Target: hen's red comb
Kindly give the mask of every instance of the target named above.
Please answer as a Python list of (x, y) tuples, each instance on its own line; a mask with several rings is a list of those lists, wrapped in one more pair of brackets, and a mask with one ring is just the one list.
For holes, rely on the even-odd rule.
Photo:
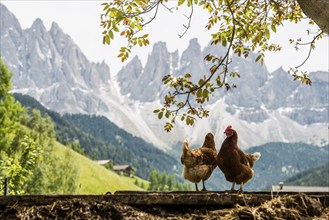
[(232, 127), (230, 124), (228, 127), (227, 125), (227, 127), (225, 131), (225, 132), (233, 128)]

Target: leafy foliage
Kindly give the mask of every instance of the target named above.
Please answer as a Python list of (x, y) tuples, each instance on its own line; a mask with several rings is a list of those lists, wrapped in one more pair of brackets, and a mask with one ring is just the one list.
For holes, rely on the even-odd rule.
[[(40, 157), (41, 150), (39, 146), (36, 145), (36, 140), (27, 132), (22, 127), (20, 123), (24, 115), (24, 110), (21, 106), (13, 97), (9, 92), (12, 86), (11, 81), (12, 73), (9, 72), (6, 66), (0, 57), (0, 162), (0, 182), (2, 183), (7, 177), (11, 195), (12, 194), (19, 194), (24, 193), (24, 182), (32, 175), (32, 171)], [(4, 186), (1, 183), (0, 189)]]
[[(13, 95), (9, 93), (11, 86), (11, 81), (12, 73), (9, 72), (5, 64), (0, 60), (0, 131), (0, 182), (2, 183), (4, 179), (8, 179), (9, 193), (13, 195), (29, 193), (39, 193), (74, 192), (76, 174), (72, 168), (69, 158), (58, 158), (52, 153), (55, 134), (54, 126), (49, 116), (42, 117), (40, 111), (35, 110), (31, 110), (29, 115), (19, 102), (15, 100)], [(0, 184), (0, 189), (2, 192), (3, 184)]]
[(19, 154), (16, 154), (16, 157), (10, 157), (3, 159), (0, 163), (0, 167), (2, 171), (0, 178), (0, 180), (4, 180), (6, 177), (9, 180), (8, 187), (10, 190), (10, 194), (16, 195), (17, 194), (25, 194), (24, 185), (26, 183), (27, 179), (33, 175), (33, 171), (36, 165), (40, 158), (41, 152), (41, 148), (37, 146), (31, 138), (25, 135), (17, 147), (23, 151)]
[(74, 193), (77, 189), (77, 185), (76, 181), (78, 174), (75, 170), (75, 166), (73, 162), (67, 153), (63, 158), (59, 158), (54, 152), (54, 147), (55, 133), (54, 126), (51, 119), (48, 115), (42, 116), (39, 110), (33, 109), (31, 115), (26, 124), (32, 131), (32, 136), (35, 138), (37, 145), (41, 147), (43, 151), (42, 155), (42, 159), (37, 165), (33, 171), (33, 174), (26, 184), (27, 193), (32, 194), (44, 194), (67, 193)]
[[(281, 49), (280, 45), (269, 43), (271, 36), (284, 21), (299, 23), (303, 17), (302, 11), (297, 1), (268, 1), (248, 0), (244, 1), (236, 0), (179, 0), (174, 8), (186, 8), (191, 10), (188, 19), (188, 25), (183, 25), (186, 29), (183, 35), (188, 31), (195, 7), (199, 7), (210, 14), (205, 28), (209, 30), (216, 30), (211, 35), (211, 45), (222, 45), (227, 51), (219, 57), (209, 54), (203, 58), (210, 65), (209, 72), (196, 83), (190, 80), (191, 76), (189, 73), (182, 73), (180, 77), (175, 77), (170, 73), (163, 77), (163, 83), (171, 88), (164, 98), (163, 107), (153, 111), (160, 118), (167, 117), (164, 129), (169, 132), (174, 126), (177, 117), (188, 125), (193, 125), (197, 118), (208, 117), (209, 111), (202, 106), (207, 102), (218, 88), (232, 89), (237, 85), (227, 83), (227, 77), (240, 77), (240, 73), (228, 70), (234, 56), (247, 58), (251, 52), (257, 52), (256, 62), (264, 62), (265, 51), (277, 51)], [(101, 16), (101, 25), (103, 29), (103, 43), (109, 45), (114, 39), (116, 33), (127, 40), (126, 46), (121, 47), (118, 57), (123, 61), (127, 60), (134, 46), (145, 46), (149, 44), (148, 34), (143, 32), (145, 27), (156, 18), (160, 6), (172, 12), (173, 8), (169, 7), (173, 2), (166, 0), (135, 0), (131, 1), (119, 0), (114, 0), (103, 3), (103, 12)], [(290, 74), (296, 79), (308, 85), (312, 83), (306, 72), (299, 73), (299, 66), (290, 70)], [(310, 43), (310, 52), (314, 47), (315, 41), (323, 36), (323, 32), (319, 31)], [(304, 45), (298, 41), (296, 47)]]

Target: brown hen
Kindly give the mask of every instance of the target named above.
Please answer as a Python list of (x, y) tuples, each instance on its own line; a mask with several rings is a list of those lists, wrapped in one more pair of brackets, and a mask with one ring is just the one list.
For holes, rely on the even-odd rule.
[(233, 126), (228, 126), (225, 131), (226, 138), (222, 144), (221, 148), (218, 153), (217, 158), (217, 162), (220, 169), (224, 174), (227, 181), (232, 182), (231, 191), (234, 191), (235, 184), (240, 184), (240, 192), (243, 192), (243, 185), (249, 181), (253, 177), (254, 173), (252, 168), (254, 164), (261, 156), (259, 152), (256, 152), (252, 154), (246, 154), (239, 149), (237, 144), (238, 142), (238, 136), (236, 131), (231, 127)]
[(217, 155), (217, 150), (216, 152), (214, 137), (212, 133), (208, 133), (205, 138), (203, 145), (197, 149), (192, 149), (188, 141), (184, 140), (182, 147), (182, 152), (181, 161), (184, 166), (183, 173), (183, 177), (188, 180), (194, 183), (197, 191), (198, 191), (198, 184), (201, 180), (203, 185), (202, 191), (206, 191), (205, 182), (211, 175), (213, 171), (217, 165), (216, 159)]

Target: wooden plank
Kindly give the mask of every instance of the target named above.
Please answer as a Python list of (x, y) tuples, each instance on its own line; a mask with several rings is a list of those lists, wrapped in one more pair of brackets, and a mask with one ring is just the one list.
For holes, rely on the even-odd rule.
[[(264, 202), (272, 199), (271, 192), (245, 192), (243, 195), (234, 193), (220, 192), (151, 192), (129, 191), (119, 191), (112, 195), (34, 195), (12, 196), (0, 196), (0, 206), (7, 206), (16, 204), (24, 206), (31, 206), (50, 205), (57, 201), (66, 201), (75, 199), (79, 199), (88, 202), (92, 202), (111, 201), (117, 203), (125, 204), (133, 206), (173, 206), (171, 205), (180, 206), (200, 206), (223, 207), (232, 207), (238, 204), (243, 206), (248, 205), (256, 206)], [(329, 205), (329, 193), (313, 193), (315, 194), (306, 193), (308, 196), (319, 199), (327, 208)], [(278, 195), (293, 195), (299, 193), (282, 193)]]

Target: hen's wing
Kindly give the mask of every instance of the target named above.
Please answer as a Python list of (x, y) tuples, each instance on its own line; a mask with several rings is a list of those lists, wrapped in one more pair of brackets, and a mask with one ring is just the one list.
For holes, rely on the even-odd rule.
[(219, 168), (223, 173), (227, 181), (232, 182), (233, 180), (231, 174), (225, 165), (221, 154), (219, 153), (218, 152), (217, 159), (217, 163)]
[(182, 160), (184, 165), (188, 167), (192, 167), (198, 165), (202, 165), (204, 160), (204, 156), (200, 150), (198, 149), (193, 149), (195, 150), (191, 150), (189, 153), (182, 156), (183, 159)]
[[(232, 153), (232, 157), (236, 158), (234, 161), (236, 162), (233, 164), (232, 165), (231, 173), (233, 181), (234, 182), (238, 184), (243, 184), (245, 183), (252, 178), (253, 174), (253, 171), (251, 167), (250, 166), (246, 156), (241, 150), (237, 149), (235, 149)], [(247, 159), (247, 162), (244, 161), (246, 161)]]
[(199, 165), (209, 165), (216, 166), (217, 164), (216, 162), (217, 152), (209, 149), (207, 150), (198, 149), (194, 149), (187, 153), (182, 155), (181, 160), (182, 164), (183, 164), (188, 167), (191, 167)]
[(237, 151), (238, 154), (240, 158), (240, 163), (244, 165), (250, 166), (249, 160), (248, 159), (245, 153), (238, 148)]

